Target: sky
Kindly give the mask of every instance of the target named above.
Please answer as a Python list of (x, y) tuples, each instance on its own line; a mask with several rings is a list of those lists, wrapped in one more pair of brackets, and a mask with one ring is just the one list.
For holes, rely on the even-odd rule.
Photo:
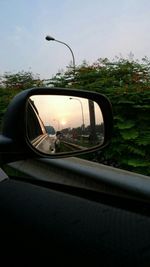
[[(38, 96), (32, 96), (31, 98), (38, 111), (40, 117), (45, 125), (52, 125), (55, 129), (60, 130), (63, 128), (68, 128), (80, 127), (84, 124), (86, 127), (90, 125), (89, 104), (88, 100), (83, 98), (67, 96), (57, 96), (51, 95), (49, 96), (42, 95)], [(97, 125), (100, 125), (103, 121), (101, 110), (96, 102), (94, 102), (94, 104), (95, 121)]]
[(144, 56), (150, 57), (150, 36), (149, 32), (150, 28), (150, 0), (0, 0), (0, 33), (1, 37), (0, 46), (0, 76), (7, 72), (15, 73), (21, 71), (30, 71), (34, 74), (38, 74), (42, 80), (50, 78), (60, 71), (65, 70), (72, 60), (72, 55), (67, 46), (54, 41), (49, 42), (45, 40), (46, 35), (50, 35), (56, 39), (66, 43), (72, 49), (75, 59), (75, 65), (81, 65), (85, 59), (90, 65), (100, 58), (106, 58), (113, 60), (117, 55), (126, 58), (132, 53), (135, 59), (141, 60)]

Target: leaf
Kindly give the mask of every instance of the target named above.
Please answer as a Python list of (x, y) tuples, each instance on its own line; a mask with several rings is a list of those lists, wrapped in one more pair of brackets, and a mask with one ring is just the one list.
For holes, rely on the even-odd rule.
[(142, 150), (138, 148), (134, 148), (136, 147), (130, 145), (129, 147), (128, 145), (128, 150), (132, 153), (136, 155), (139, 155), (144, 157), (145, 155), (145, 151)]
[(133, 107), (135, 108), (142, 109), (150, 109), (150, 105), (134, 105)]
[(141, 158), (141, 160), (137, 159), (130, 159), (128, 160), (124, 160), (123, 163), (129, 165), (129, 166), (138, 167), (149, 167), (150, 165), (150, 163), (142, 160)]
[(134, 102), (133, 101), (125, 100), (121, 100), (117, 102), (119, 103), (117, 104), (134, 104)]
[(136, 139), (139, 135), (138, 131), (134, 129), (130, 129), (127, 131), (121, 131), (120, 133), (125, 141), (126, 140)]
[(146, 136), (145, 134), (144, 136), (144, 132), (142, 136), (139, 137), (141, 138), (137, 138), (136, 143), (139, 145), (148, 146), (149, 145), (150, 147), (150, 134)]
[(124, 121), (123, 117), (119, 116), (121, 115), (116, 115), (115, 117), (114, 115), (114, 120), (117, 120), (123, 122)]
[(129, 129), (135, 126), (135, 123), (132, 121), (126, 121), (123, 123), (117, 123), (117, 127), (120, 129)]

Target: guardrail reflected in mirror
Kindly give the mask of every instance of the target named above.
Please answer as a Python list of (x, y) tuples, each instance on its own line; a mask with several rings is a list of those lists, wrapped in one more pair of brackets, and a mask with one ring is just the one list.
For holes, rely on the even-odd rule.
[(94, 147), (98, 145), (103, 144), (104, 140), (104, 124), (102, 114), (99, 105), (95, 102), (89, 99), (74, 96), (52, 95), (34, 95), (29, 98), (27, 102), (26, 115), (27, 136), (30, 143), (35, 148), (41, 152), (48, 154), (68, 153), (69, 152), (85, 150)]

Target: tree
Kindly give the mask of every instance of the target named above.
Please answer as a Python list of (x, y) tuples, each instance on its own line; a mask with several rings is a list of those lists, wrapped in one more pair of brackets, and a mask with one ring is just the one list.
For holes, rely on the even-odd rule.
[[(83, 64), (77, 68), (75, 76), (71, 84), (68, 78), (69, 74), (65, 73), (62, 77), (67, 83), (62, 82), (66, 87), (70, 87), (94, 91), (104, 94), (109, 98), (112, 104), (114, 119), (114, 126), (113, 137), (111, 143), (107, 148), (95, 155), (93, 155), (93, 159), (99, 162), (132, 171), (148, 175), (150, 175), (150, 128), (149, 124), (150, 104), (150, 62), (146, 57), (140, 62), (136, 60), (130, 59), (116, 58), (116, 60), (110, 61), (106, 59), (99, 59), (91, 65)], [(60, 80), (58, 85), (61, 86)]]
[(22, 90), (33, 87), (37, 86), (41, 86), (42, 84), (42, 82), (37, 74), (35, 77), (31, 72), (26, 72), (22, 71), (15, 74), (7, 73), (4, 74), (1, 81), (1, 86), (5, 88), (6, 89), (15, 89)]
[[(85, 90), (96, 91), (105, 95), (109, 98), (112, 104), (114, 123), (113, 137), (110, 146), (96, 154), (88, 156), (88, 159), (97, 161), (101, 163), (148, 175), (150, 175), (150, 126), (149, 122), (150, 106), (150, 62), (148, 58), (143, 58), (141, 62), (130, 57), (129, 59), (117, 58), (111, 61), (106, 58), (102, 59), (102, 58), (99, 59), (91, 65), (86, 62), (76, 67), (75, 75), (70, 67), (68, 67), (66, 72), (60, 72), (50, 79), (46, 81), (50, 86), (83, 89)], [(43, 81), (40, 80), (38, 76), (36, 78), (31, 72), (20, 72), (16, 74), (10, 74), (6, 73), (0, 80), (0, 124), (8, 104), (13, 96), (22, 90), (32, 87), (43, 85)]]
[(23, 90), (34, 87), (42, 86), (43, 85), (43, 81), (41, 81), (38, 75), (34, 76), (31, 72), (26, 72), (22, 71), (15, 74), (7, 73), (6, 73), (1, 77), (0, 82), (0, 130), (1, 132), (2, 124), (2, 120), (5, 113), (8, 105), (12, 99), (15, 95)]

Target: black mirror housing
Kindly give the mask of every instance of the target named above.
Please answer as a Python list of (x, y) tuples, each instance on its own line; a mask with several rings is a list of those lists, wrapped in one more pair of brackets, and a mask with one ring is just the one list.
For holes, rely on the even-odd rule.
[[(112, 133), (113, 124), (113, 120), (112, 109), (111, 104), (107, 97), (101, 94), (95, 92), (91, 92), (83, 90), (74, 89), (56, 88), (33, 88), (25, 90), (18, 94), (14, 98), (9, 105), (4, 118), (3, 123), (2, 134), (0, 137), (0, 159), (1, 163), (5, 163), (22, 159), (35, 157), (39, 157), (58, 158), (62, 157), (75, 156), (84, 153), (89, 153), (97, 150), (102, 149), (108, 145), (111, 139)], [(75, 98), (79, 100), (88, 99), (96, 103), (99, 107), (101, 111), (103, 119), (104, 129), (104, 136), (102, 144), (92, 146), (82, 150), (75, 149), (75, 151), (67, 153), (66, 152), (60, 153), (48, 154), (40, 150), (37, 150), (30, 141), (27, 130), (27, 118), (26, 113), (28, 100), (36, 96), (43, 96), (51, 98), (60, 96), (67, 97), (67, 99)], [(64, 136), (62, 132), (60, 136)]]

